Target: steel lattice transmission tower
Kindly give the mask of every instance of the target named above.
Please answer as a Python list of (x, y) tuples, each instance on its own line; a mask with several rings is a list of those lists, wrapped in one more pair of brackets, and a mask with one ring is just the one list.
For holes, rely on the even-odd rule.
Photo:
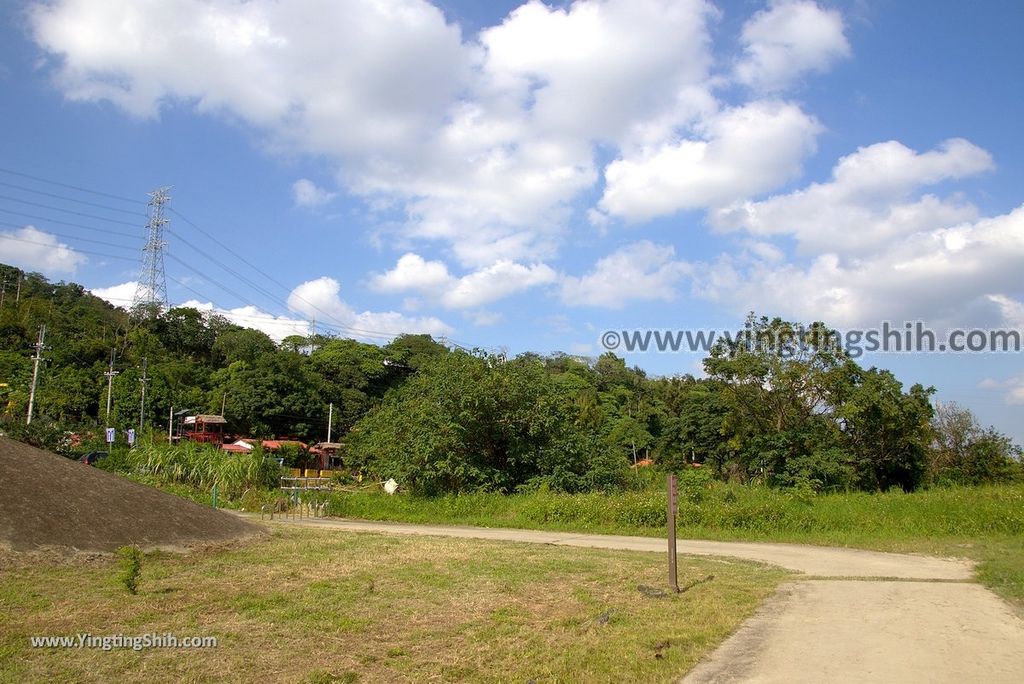
[(147, 225), (147, 240), (143, 249), (143, 263), (135, 294), (132, 303), (132, 311), (142, 315), (151, 317), (169, 308), (164, 261), (164, 250), (167, 244), (163, 236), (164, 228), (168, 221), (164, 214), (165, 205), (170, 201), (169, 187), (164, 187), (149, 193), (149, 219)]

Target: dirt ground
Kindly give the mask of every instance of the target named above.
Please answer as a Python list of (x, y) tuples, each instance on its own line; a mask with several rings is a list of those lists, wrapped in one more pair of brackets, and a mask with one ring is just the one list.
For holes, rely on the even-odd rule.
[(225, 543), (262, 534), (262, 527), (239, 517), (206, 507), (62, 457), (0, 436), (0, 549), (7, 551), (73, 553), (110, 552), (124, 545), (136, 544), (145, 549), (179, 550), (192, 546)]

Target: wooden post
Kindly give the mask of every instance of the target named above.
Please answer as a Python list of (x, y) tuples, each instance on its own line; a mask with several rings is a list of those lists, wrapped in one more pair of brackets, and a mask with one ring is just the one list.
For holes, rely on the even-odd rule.
[(672, 592), (679, 593), (677, 568), (676, 528), (677, 500), (677, 476), (670, 473), (667, 477), (667, 526), (668, 548), (668, 572), (669, 586)]

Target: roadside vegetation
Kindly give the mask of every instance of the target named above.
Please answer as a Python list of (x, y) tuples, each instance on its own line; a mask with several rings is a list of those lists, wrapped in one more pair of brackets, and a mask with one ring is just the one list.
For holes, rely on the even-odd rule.
[[(721, 483), (703, 473), (688, 473), (680, 478), (677, 533), (680, 538), (808, 543), (971, 558), (979, 562), (979, 580), (1024, 608), (1024, 484), (938, 487), (907, 494), (898, 489), (883, 493), (859, 492), (824, 494), (798, 489), (780, 490), (764, 487)], [(485, 493), (430, 497), (406, 495), (388, 496), (378, 491), (335, 494), (329, 499), (328, 514), (349, 518), (540, 529), (648, 536), (665, 535), (666, 498), (663, 481), (659, 477), (657, 489), (615, 494), (567, 494), (545, 491), (507, 496)]]
[[(330, 531), (276, 530), (268, 540), (232, 549), (198, 552), (185, 556), (160, 553), (146, 554), (136, 595), (127, 595), (117, 576), (117, 561), (111, 557), (77, 565), (36, 563), (0, 573), (0, 681), (288, 681), (292, 682), (513, 681), (675, 681), (730, 633), (787, 575), (781, 571), (749, 563), (685, 557), (679, 568), (681, 585), (704, 580), (685, 593), (658, 597), (639, 592), (637, 587), (664, 585), (664, 558), (651, 554), (430, 538), (406, 539), (367, 534), (339, 535)], [(151, 633), (218, 637), (217, 649), (31, 649), (30, 635), (142, 634)]]
[[(19, 439), (70, 455), (101, 442), (102, 427), (116, 427), (122, 446), (126, 429), (142, 426), (141, 443), (160, 438), (170, 409), (224, 414), (233, 433), (255, 437), (297, 437), (312, 443), (326, 438), (328, 413), (333, 415), (333, 432), (343, 441), (346, 469), (377, 479), (395, 478), (406, 491), (429, 496), (486, 491), (510, 494), (543, 488), (568, 493), (625, 491), (631, 486), (630, 465), (648, 461), (662, 470), (679, 472), (697, 463), (723, 481), (824, 492), (914, 490), (936, 484), (976, 484), (1011, 481), (1020, 477), (1020, 449), (957, 405), (934, 406), (930, 386), (905, 386), (885, 369), (865, 368), (838, 346), (833, 331), (820, 321), (807, 325), (751, 315), (740, 333), (709, 348), (702, 379), (687, 375), (653, 378), (609, 352), (596, 358), (526, 353), (515, 356), (446, 346), (424, 335), (403, 335), (382, 346), (328, 335), (292, 336), (276, 343), (264, 334), (190, 308), (129, 312), (112, 306), (73, 284), (52, 284), (39, 275), (0, 265), (0, 278), (19, 283), (19, 296), (0, 310), (0, 375), (3, 406), (0, 429)], [(48, 348), (36, 395), (33, 426), (24, 426), (32, 367), (28, 351), (45, 323)], [(115, 362), (110, 415), (106, 415), (107, 373), (112, 353)], [(148, 370), (146, 409), (140, 416), (143, 366)], [(198, 474), (183, 483), (205, 486), (206, 476)]]
[[(264, 334), (189, 308), (130, 313), (111, 306), (74, 284), (51, 284), (40, 276), (0, 266), (0, 276), (21, 281), (20, 299), (0, 311), (0, 374), (6, 381), (0, 431), (70, 456), (101, 446), (102, 426), (138, 427), (142, 359), (150, 374), (141, 445), (130, 451), (118, 443), (102, 467), (207, 503), (216, 485), (222, 505), (254, 511), (284, 505), (274, 488), (279, 467), (258, 451), (239, 456), (196, 445), (162, 446), (163, 422), (172, 406), (225, 414), (233, 431), (256, 437), (292, 435), (313, 442), (325, 437), (329, 406), (334, 405), (333, 434), (341, 436), (344, 469), (335, 479), (347, 492), (330, 495), (328, 512), (351, 517), (650, 534), (660, 534), (664, 524), (663, 473), (682, 473), (679, 536), (800, 541), (963, 555), (981, 560), (980, 576), (1007, 596), (1024, 597), (1021, 448), (959, 405), (934, 403), (930, 386), (904, 386), (890, 371), (862, 365), (840, 348), (824, 323), (805, 325), (751, 314), (740, 336), (718, 341), (704, 360), (705, 376), (650, 377), (609, 352), (597, 358), (525, 353), (516, 357), (446, 346), (424, 335), (404, 335), (382, 346), (327, 335), (293, 336), (276, 343)], [(37, 418), (24, 427), (31, 363), (26, 351), (45, 322), (50, 346), (36, 398)], [(117, 362), (111, 417), (105, 417), (106, 376), (112, 348)], [(393, 478), (399, 483), (399, 496), (384, 497), (372, 485)], [(286, 465), (300, 464), (305, 454), (287, 454)]]

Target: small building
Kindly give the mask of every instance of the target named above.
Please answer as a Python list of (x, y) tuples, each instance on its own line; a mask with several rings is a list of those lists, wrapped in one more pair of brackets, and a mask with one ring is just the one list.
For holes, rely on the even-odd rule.
[(184, 438), (197, 442), (219, 444), (224, 443), (224, 427), (227, 422), (224, 416), (207, 414), (185, 417), (183, 422)]
[(310, 448), (310, 452), (318, 456), (321, 469), (335, 470), (343, 466), (342, 452), (345, 444), (338, 442), (320, 442)]

